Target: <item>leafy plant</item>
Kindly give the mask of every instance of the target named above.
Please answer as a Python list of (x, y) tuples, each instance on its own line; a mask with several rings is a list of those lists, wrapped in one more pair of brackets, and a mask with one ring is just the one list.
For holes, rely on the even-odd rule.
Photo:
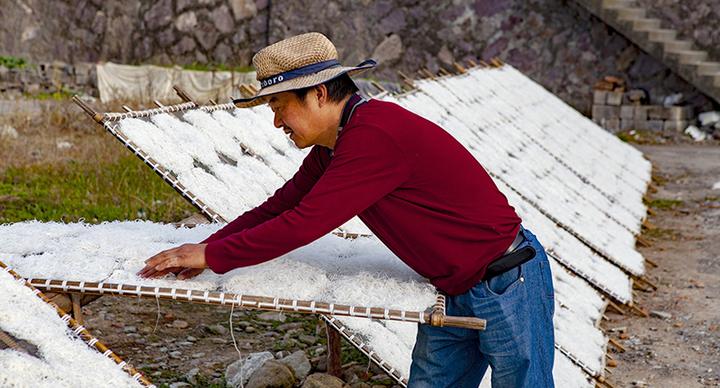
[(9, 69), (21, 69), (26, 67), (27, 63), (25, 59), (11, 56), (0, 56), (0, 66), (3, 66)]

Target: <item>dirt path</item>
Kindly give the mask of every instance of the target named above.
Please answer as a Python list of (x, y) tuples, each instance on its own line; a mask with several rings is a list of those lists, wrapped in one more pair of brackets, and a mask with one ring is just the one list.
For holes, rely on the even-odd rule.
[(625, 346), (627, 352), (613, 355), (619, 362), (618, 367), (611, 370), (610, 381), (620, 387), (697, 387), (720, 386), (720, 189), (712, 189), (713, 185), (720, 180), (720, 146), (677, 145), (639, 147), (654, 164), (657, 192), (649, 194), (654, 213), (648, 220), (657, 228), (645, 231), (644, 236), (652, 242), (651, 246), (639, 248), (645, 257), (657, 263), (660, 267), (649, 269), (649, 277), (659, 286), (656, 292), (635, 291), (639, 305), (654, 313), (649, 318), (627, 317), (608, 313), (611, 321), (604, 324), (607, 329), (617, 329), (609, 334)]

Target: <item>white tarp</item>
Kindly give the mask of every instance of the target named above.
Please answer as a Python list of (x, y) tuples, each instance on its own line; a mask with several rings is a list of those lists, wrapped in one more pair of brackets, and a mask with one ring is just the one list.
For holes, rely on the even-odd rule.
[(255, 77), (255, 72), (201, 71), (185, 70), (178, 67), (164, 67), (149, 65), (138, 66), (124, 65), (107, 62), (96, 65), (100, 98), (103, 103), (118, 100), (143, 101), (147, 102), (155, 100), (164, 101), (178, 100), (178, 97), (172, 86), (179, 86), (188, 93), (200, 103), (205, 103), (211, 99), (220, 102), (225, 102), (234, 96), (240, 95), (237, 86), (244, 84), (257, 84)]

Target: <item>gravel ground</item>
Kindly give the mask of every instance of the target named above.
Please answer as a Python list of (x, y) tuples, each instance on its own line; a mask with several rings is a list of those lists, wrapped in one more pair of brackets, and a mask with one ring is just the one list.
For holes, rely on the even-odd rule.
[(644, 256), (659, 265), (649, 269), (649, 277), (659, 288), (653, 292), (636, 291), (636, 302), (651, 313), (651, 317), (625, 316), (608, 313), (610, 321), (603, 324), (608, 329), (615, 329), (609, 335), (619, 341), (628, 351), (621, 353), (610, 353), (619, 363), (611, 372), (610, 381), (619, 387), (697, 387), (720, 386), (720, 189), (712, 189), (713, 185), (720, 180), (720, 147), (682, 144), (639, 146), (653, 164), (657, 191), (648, 195), (657, 206), (648, 221), (656, 228), (644, 231), (644, 235), (652, 244), (648, 247), (639, 247)]
[[(237, 309), (233, 313), (233, 333), (238, 349), (236, 350), (230, 330), (230, 309), (226, 307), (199, 305), (178, 302), (160, 301), (159, 305), (153, 300), (105, 296), (83, 307), (85, 326), (125, 360), (143, 372), (158, 386), (227, 387), (225, 376), (226, 367), (243, 356), (258, 352), (269, 351), (278, 359), (299, 350), (304, 351), (312, 366), (311, 374), (326, 372), (326, 326), (314, 315), (286, 314)], [(396, 384), (383, 372), (373, 365), (368, 365), (368, 359), (343, 339), (343, 380), (353, 388), (372, 387), (391, 387)]]

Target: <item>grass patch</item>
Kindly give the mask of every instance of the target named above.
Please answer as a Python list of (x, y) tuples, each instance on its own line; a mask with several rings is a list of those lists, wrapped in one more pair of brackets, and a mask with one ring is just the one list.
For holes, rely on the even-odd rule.
[(9, 69), (21, 69), (27, 67), (27, 62), (22, 58), (10, 56), (0, 56), (0, 66), (3, 66)]
[(97, 223), (105, 221), (139, 219), (160, 222), (176, 222), (192, 214), (195, 210), (183, 198), (138, 159), (134, 156), (128, 155), (110, 162), (82, 163), (73, 160), (59, 164), (41, 164), (9, 167), (0, 173), (0, 223), (9, 223), (30, 220), (74, 222), (83, 220), (90, 223)]
[(621, 133), (617, 133), (617, 137), (622, 141), (628, 143), (635, 143), (637, 139), (636, 138), (635, 136), (630, 134), (626, 132), (619, 132)]
[(673, 230), (669, 229), (656, 228), (654, 229), (648, 229), (643, 232), (643, 236), (653, 239), (658, 240), (676, 240), (678, 236), (677, 232)]
[(659, 199), (653, 199), (649, 201), (648, 206), (655, 209), (664, 210), (670, 210), (682, 205), (683, 201), (679, 200), (669, 199), (657, 198)]
[(34, 99), (44, 101), (48, 100), (61, 101), (71, 99), (75, 92), (62, 88), (61, 90), (54, 92), (50, 92), (26, 93), (24, 94), (26, 98)]

